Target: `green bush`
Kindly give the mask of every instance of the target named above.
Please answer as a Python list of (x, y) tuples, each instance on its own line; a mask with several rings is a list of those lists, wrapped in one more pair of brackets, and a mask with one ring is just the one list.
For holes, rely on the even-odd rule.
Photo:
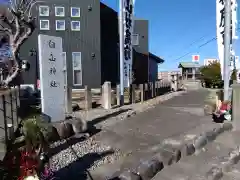
[[(217, 87), (219, 88), (223, 88), (224, 83), (223, 82), (221, 74), (221, 67), (219, 62), (213, 62), (207, 66), (203, 66), (200, 68), (201, 76), (201, 81), (204, 82), (206, 87), (209, 88), (213, 88)], [(236, 80), (236, 70), (233, 70), (229, 81), (230, 85), (233, 83), (233, 80)]]
[(205, 84), (207, 88), (214, 88), (216, 87), (221, 88), (223, 87), (223, 83), (221, 75), (221, 67), (219, 62), (213, 62), (207, 66), (203, 66), (200, 68), (201, 76), (202, 79), (201, 79)]

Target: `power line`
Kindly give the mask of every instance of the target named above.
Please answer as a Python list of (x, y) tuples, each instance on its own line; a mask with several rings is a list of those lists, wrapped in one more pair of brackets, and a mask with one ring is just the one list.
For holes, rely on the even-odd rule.
[[(209, 35), (205, 35), (203, 36), (202, 36), (188, 45), (183, 48), (181, 48), (182, 50), (187, 49), (191, 47), (196, 44), (202, 40)], [(173, 56), (174, 55), (170, 55), (169, 58), (172, 58)]]
[[(201, 48), (206, 45), (213, 41), (214, 41), (218, 38), (215, 37), (211, 39), (199, 46), (197, 47), (200, 48)], [(175, 61), (176, 61), (192, 53), (192, 51), (189, 52), (181, 56), (174, 60)]]
[(206, 45), (211, 42), (216, 40), (218, 38), (216, 37), (215, 37), (211, 39), (206, 42), (198, 47), (199, 48), (200, 48)]
[[(215, 37), (214, 37), (206, 42), (202, 44), (199, 46), (198, 45), (198, 49), (199, 49), (205, 46), (211, 42), (217, 40), (217, 36)], [(187, 53), (186, 53), (178, 58), (173, 61), (176, 61), (192, 53), (192, 51)], [(237, 27), (237, 31), (240, 30), (240, 26), (238, 29)]]
[[(197, 39), (191, 43), (187, 45), (180, 49), (184, 49), (183, 50), (191, 47), (202, 40), (206, 37), (210, 35), (208, 34), (201, 36)], [(173, 56), (174, 55), (170, 55), (169, 57), (168, 55), (168, 58), (172, 58)], [(215, 19), (215, 16), (212, 16), (211, 19), (214, 17)]]

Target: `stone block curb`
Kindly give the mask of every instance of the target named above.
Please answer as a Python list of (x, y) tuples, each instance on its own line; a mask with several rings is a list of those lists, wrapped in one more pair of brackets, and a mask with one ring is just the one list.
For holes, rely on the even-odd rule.
[(233, 151), (229, 153), (229, 156), (227, 160), (228, 161), (222, 162), (222, 164), (217, 167), (210, 168), (212, 169), (206, 173), (206, 178), (207, 176), (208, 180), (220, 180), (223, 176), (223, 175), (231, 170), (235, 164), (237, 164), (240, 160), (240, 151), (239, 147), (238, 147), (233, 150)]
[(211, 170), (207, 172), (206, 176), (207, 180), (218, 180), (222, 178), (223, 177), (223, 173), (221, 168), (217, 167), (213, 167), (212, 169), (211, 167)]
[(223, 163), (222, 164), (222, 171), (225, 173), (230, 171), (233, 166), (233, 165), (237, 164), (240, 160), (240, 150), (238, 146), (237, 148), (233, 150), (233, 151), (229, 153), (229, 158), (227, 162)]
[[(136, 176), (143, 180), (149, 180), (152, 178), (165, 167), (173, 164), (178, 162), (183, 157), (192, 155), (200, 150), (210, 142), (214, 141), (217, 137), (219, 135), (226, 131), (230, 131), (233, 127), (231, 123), (226, 123), (218, 125), (220, 127), (216, 127), (209, 131), (204, 132), (194, 139), (192, 143), (188, 141), (183, 143), (177, 144), (171, 144), (163, 143), (158, 153), (157, 152), (154, 156), (147, 160), (139, 163), (139, 165), (135, 168), (131, 168), (134, 170), (128, 170), (127, 172), (123, 172), (124, 174), (128, 174), (128, 178), (124, 178), (127, 180), (135, 180)], [(221, 168), (213, 167), (206, 175), (208, 180), (217, 180), (223, 176), (223, 172), (227, 169), (232, 165), (240, 160), (240, 152), (239, 148), (232, 153), (231, 152), (229, 160)], [(135, 178), (129, 178), (133, 176)], [(117, 177), (120, 178), (121, 175)]]
[(155, 158), (145, 161), (141, 162), (137, 168), (133, 171), (134, 173), (135, 174), (136, 174), (141, 177), (141, 180), (149, 180), (153, 178), (156, 174), (164, 168), (164, 166), (162, 162), (158, 158), (153, 159)]
[(208, 142), (211, 142), (215, 140), (217, 136), (223, 133), (223, 132), (232, 130), (233, 127), (231, 123), (224, 123), (222, 124), (218, 127), (215, 128), (210, 131), (209, 131), (203, 133), (198, 137), (194, 140), (193, 145), (195, 148), (195, 150), (199, 150), (203, 148)]

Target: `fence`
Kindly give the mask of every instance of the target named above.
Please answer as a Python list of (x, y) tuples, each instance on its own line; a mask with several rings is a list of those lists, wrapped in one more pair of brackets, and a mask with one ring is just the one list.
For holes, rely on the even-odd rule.
[[(181, 83), (178, 78), (177, 76), (173, 75), (171, 81), (165, 81), (159, 80), (161, 81), (151, 82), (147, 83), (138, 85), (132, 84), (129, 88), (125, 88), (124, 91), (124, 103), (127, 104), (142, 102), (146, 101), (147, 100), (164, 94), (172, 91), (176, 91), (181, 88)], [(109, 109), (115, 106), (115, 105), (119, 106), (120, 104), (120, 90), (119, 85), (116, 87), (111, 87), (111, 83), (106, 81), (103, 85), (101, 90), (97, 93), (93, 93), (93, 90), (89, 89), (86, 85), (84, 91), (83, 93), (82, 91), (82, 97), (80, 94), (76, 95), (75, 93), (75, 97), (77, 96), (79, 97), (77, 101), (74, 101), (79, 105), (81, 109), (89, 110), (89, 109), (93, 108), (93, 104), (98, 104), (104, 108)]]
[(15, 128), (17, 126), (19, 122), (18, 113), (18, 108), (20, 103), (19, 100), (19, 90), (18, 88), (14, 88), (12, 89), (4, 90), (0, 91), (0, 134), (1, 141), (5, 140), (5, 143), (8, 143), (7, 142), (13, 134), (14, 130), (14, 126)]

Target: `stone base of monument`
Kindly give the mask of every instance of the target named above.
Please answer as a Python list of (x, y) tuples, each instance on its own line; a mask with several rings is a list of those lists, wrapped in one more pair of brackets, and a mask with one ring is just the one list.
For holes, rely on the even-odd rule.
[(69, 118), (65, 120), (60, 122), (49, 123), (49, 128), (50, 130), (48, 135), (48, 140), (51, 142), (57, 141), (62, 139), (66, 139), (79, 134), (88, 133), (88, 127), (86, 122), (79, 118), (77, 118), (67, 117)]

